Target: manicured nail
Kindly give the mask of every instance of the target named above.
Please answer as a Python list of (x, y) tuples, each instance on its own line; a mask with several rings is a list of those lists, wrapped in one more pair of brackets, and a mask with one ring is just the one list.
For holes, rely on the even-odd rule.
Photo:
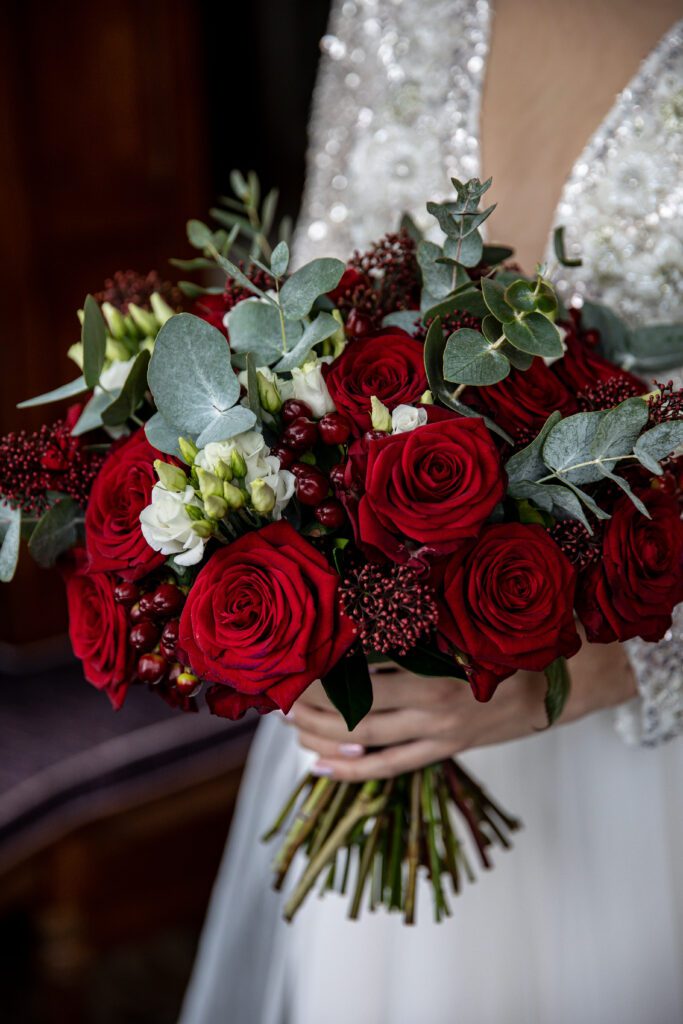
[(332, 766), (322, 761), (316, 761), (310, 770), (312, 774), (319, 776), (331, 776), (333, 771)]
[(288, 712), (284, 714), (284, 716), (287, 720), (287, 721), (291, 722), (295, 720), (295, 713), (293, 708)]
[(340, 745), (339, 751), (342, 756), (350, 758), (356, 758), (365, 754), (365, 747), (356, 743), (345, 743)]

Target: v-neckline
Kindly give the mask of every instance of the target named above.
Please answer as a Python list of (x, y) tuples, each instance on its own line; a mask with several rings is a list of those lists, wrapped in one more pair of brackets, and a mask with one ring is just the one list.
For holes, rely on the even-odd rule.
[[(561, 211), (567, 190), (581, 173), (581, 168), (589, 164), (593, 152), (597, 149), (603, 138), (619, 121), (621, 112), (626, 102), (630, 102), (633, 95), (641, 92), (643, 85), (649, 78), (651, 68), (659, 64), (662, 56), (674, 42), (675, 38), (679, 32), (683, 31), (683, 19), (679, 19), (669, 28), (645, 57), (641, 60), (633, 74), (624, 87), (616, 94), (613, 102), (604, 117), (592, 132), (563, 180), (546, 236), (545, 255), (552, 251), (553, 236), (555, 227), (562, 222)], [(481, 175), (482, 103), (488, 69), (495, 12), (495, 2), (488, 0), (487, 37), (487, 50), (473, 123), (476, 128), (476, 136), (479, 147), (479, 171)]]

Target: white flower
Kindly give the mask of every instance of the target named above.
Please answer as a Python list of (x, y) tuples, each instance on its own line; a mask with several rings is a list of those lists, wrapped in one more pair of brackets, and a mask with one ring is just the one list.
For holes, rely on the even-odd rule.
[(307, 362), (300, 368), (293, 368), (292, 373), (293, 397), (307, 404), (315, 418), (319, 419), (327, 413), (335, 410), (335, 406), (322, 375), (320, 362), (311, 360)]
[(167, 555), (174, 555), (177, 563), (184, 566), (194, 565), (201, 561), (206, 543), (205, 539), (198, 536), (192, 528), (193, 521), (187, 513), (187, 506), (192, 505), (201, 508), (192, 487), (188, 485), (183, 492), (169, 491), (159, 483), (152, 488), (152, 501), (140, 514), (141, 527), (144, 538), (153, 549)]
[(274, 520), (280, 520), (284, 509), (295, 493), (295, 477), (291, 472), (280, 468), (280, 460), (275, 456), (270, 455), (265, 457), (259, 467), (261, 471), (257, 476), (247, 477), (247, 489), (251, 494), (251, 486), (256, 479), (261, 480), (271, 488), (275, 495), (275, 505), (269, 516)]
[(418, 427), (426, 424), (428, 419), (427, 412), (424, 407), (419, 408), (404, 404), (396, 407), (391, 413), (392, 429), (392, 434), (398, 434), (412, 431)]
[(219, 460), (230, 465), (232, 452), (236, 450), (244, 459), (247, 469), (245, 480), (247, 489), (251, 493), (251, 485), (256, 478), (262, 480), (272, 488), (276, 497), (276, 503), (271, 515), (272, 520), (280, 520), (284, 508), (294, 495), (295, 477), (288, 471), (280, 468), (280, 460), (275, 456), (270, 455), (263, 436), (254, 430), (241, 433), (228, 441), (211, 443), (199, 452), (195, 459), (195, 465), (210, 472), (215, 472)]
[[(293, 388), (292, 381), (283, 378), (278, 375), (269, 367), (266, 366), (256, 367), (257, 373), (261, 374), (266, 380), (276, 385), (283, 402), (288, 399), (293, 397)], [(247, 370), (238, 372), (238, 379), (241, 385), (247, 388)]]
[(100, 376), (100, 382), (94, 389), (95, 394), (102, 393), (104, 389), (109, 392), (119, 391), (124, 385), (135, 360), (135, 356), (125, 361), (118, 361), (112, 362), (110, 366), (103, 370)]

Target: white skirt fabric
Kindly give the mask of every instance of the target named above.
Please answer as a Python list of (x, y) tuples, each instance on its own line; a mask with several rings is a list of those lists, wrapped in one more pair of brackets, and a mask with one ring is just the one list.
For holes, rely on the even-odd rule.
[(432, 919), (431, 890), (424, 879), (418, 895), (418, 922), (411, 929), (395, 914), (378, 911), (352, 923), (345, 918), (347, 902), (335, 894), (310, 898), (291, 926), (280, 920), (282, 897), (272, 891), (270, 865), (274, 850), (259, 841), (307, 764), (294, 732), (273, 714), (261, 723), (252, 749), (226, 853), (216, 884), (180, 1024), (493, 1024), (680, 1024), (683, 1020), (683, 744), (676, 741), (654, 750), (627, 748), (615, 734), (612, 714), (602, 713), (525, 740), (471, 752), (462, 760), (502, 803), (525, 822), (511, 852), (496, 851), (494, 871), (485, 872), (452, 903), (454, 916), (438, 926)]

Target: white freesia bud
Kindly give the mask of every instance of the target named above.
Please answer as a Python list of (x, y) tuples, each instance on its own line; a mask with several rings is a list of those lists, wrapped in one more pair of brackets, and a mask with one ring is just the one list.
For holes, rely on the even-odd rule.
[(101, 306), (101, 310), (107, 324), (110, 333), (115, 339), (120, 340), (126, 335), (126, 326), (124, 318), (120, 311), (109, 302), (103, 302)]
[(145, 336), (149, 335), (153, 336), (156, 335), (159, 326), (153, 313), (143, 309), (134, 303), (128, 303), (128, 312), (137, 327)]
[(268, 514), (274, 509), (276, 502), (276, 495), (272, 488), (262, 479), (255, 479), (251, 485), (251, 499), (254, 509), (261, 514)]
[(180, 437), (178, 443), (182, 457), (186, 463), (190, 466), (194, 465), (194, 462), (199, 450), (191, 439)]
[(113, 363), (116, 362), (127, 362), (130, 358), (130, 349), (122, 342), (117, 340), (107, 335), (105, 349), (105, 359)]
[(237, 510), (243, 507), (245, 503), (245, 496), (243, 491), (238, 487), (231, 483), (226, 481), (223, 486), (223, 495), (229, 509)]
[(167, 555), (173, 555), (179, 565), (187, 566), (197, 564), (202, 559), (207, 538), (200, 536), (194, 527), (198, 525), (188, 514), (188, 507), (201, 507), (191, 486), (187, 486), (183, 492), (169, 491), (160, 483), (152, 487), (151, 504), (144, 508), (140, 514), (141, 529), (146, 542), (155, 550)]
[(292, 373), (293, 397), (298, 400), (305, 402), (309, 407), (314, 417), (319, 419), (329, 412), (335, 411), (335, 406), (322, 375), (320, 363), (316, 360), (311, 360), (299, 368), (293, 368)]
[(158, 459), (154, 461), (154, 467), (160, 481), (167, 490), (184, 492), (188, 482), (185, 474), (180, 468), (164, 462), (163, 460)]
[(205, 502), (209, 497), (214, 496), (223, 497), (223, 482), (213, 473), (198, 467), (197, 472), (197, 477), (202, 498)]
[(274, 413), (278, 412), (282, 406), (282, 400), (275, 379), (269, 379), (261, 372), (257, 370), (257, 378), (259, 398), (262, 406), (267, 412)]
[(150, 304), (155, 317), (158, 322), (159, 326), (163, 326), (174, 314), (174, 311), (157, 291), (150, 295)]
[(81, 342), (76, 342), (70, 346), (67, 352), (67, 356), (74, 362), (82, 372), (83, 366), (83, 346)]
[(418, 427), (427, 423), (427, 411), (423, 408), (418, 408), (408, 405), (399, 405), (391, 412), (391, 433), (396, 434), (413, 431)]
[(392, 431), (392, 417), (387, 407), (374, 395), (371, 398), (371, 422), (374, 430), (386, 432), (388, 433)]
[(209, 519), (220, 520), (227, 514), (228, 506), (227, 502), (223, 496), (209, 495), (205, 500), (204, 504), (205, 512)]

